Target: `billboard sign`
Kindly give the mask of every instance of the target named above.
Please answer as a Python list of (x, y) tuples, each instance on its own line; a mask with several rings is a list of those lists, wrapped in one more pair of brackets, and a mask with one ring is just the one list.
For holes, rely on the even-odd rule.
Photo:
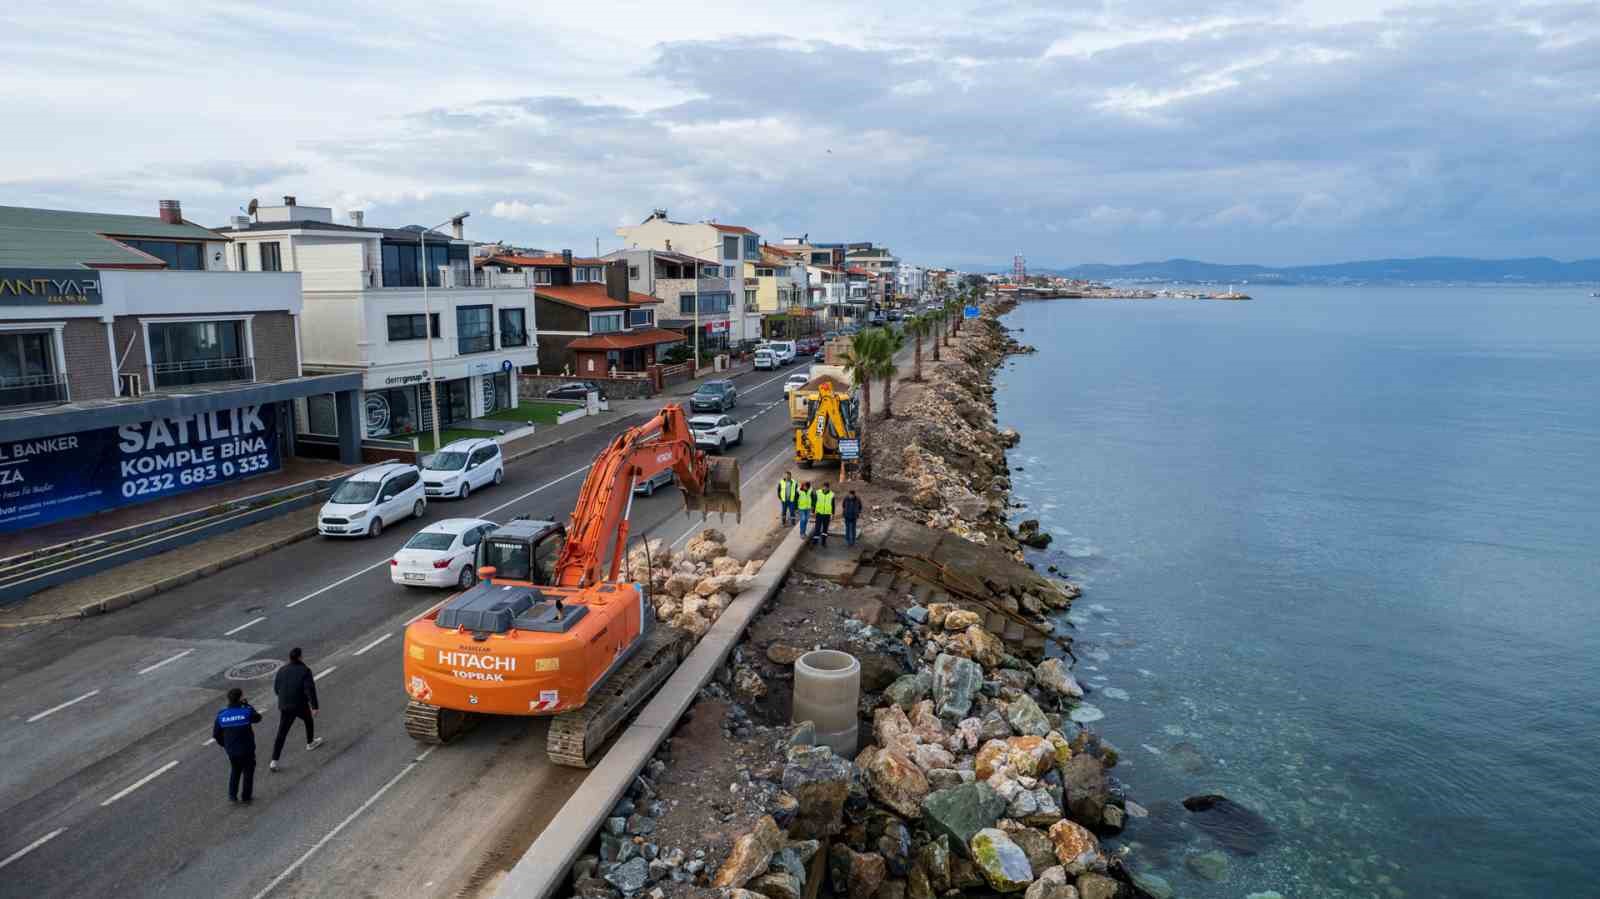
[(281, 464), (274, 407), (252, 405), (243, 407), (33, 439), (0, 442), (0, 533), (38, 526), (187, 492), (278, 469)]
[(0, 268), (0, 307), (101, 305), (103, 301), (99, 271), (79, 269)]
[(969, 319), (975, 319), (979, 317), (980, 313), (980, 307), (973, 305), (968, 305), (964, 307), (964, 318)]

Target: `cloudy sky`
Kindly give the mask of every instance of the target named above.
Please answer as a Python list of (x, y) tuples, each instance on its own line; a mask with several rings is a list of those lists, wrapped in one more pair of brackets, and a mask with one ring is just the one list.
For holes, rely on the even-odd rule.
[(0, 204), (153, 213), (158, 199), (179, 198), (189, 219), (221, 225), (253, 196), (367, 211), (368, 222), (430, 224), (469, 209), (468, 236), (556, 248), (615, 249), (614, 228), (665, 206), (674, 219), (744, 223), (771, 239), (808, 233), (815, 239), (878, 240), (913, 262), (970, 265), (1005, 262), (1019, 250), (1036, 266), (1185, 257), (1282, 265), (1410, 254), (1600, 256), (1600, 2), (1403, 4), (1372, 0), (1049, 3), (884, 2), (488, 3), (457, 6), (443, 0), (93, 4), (15, 0), (0, 11), (0, 104), (9, 138), (0, 142)]

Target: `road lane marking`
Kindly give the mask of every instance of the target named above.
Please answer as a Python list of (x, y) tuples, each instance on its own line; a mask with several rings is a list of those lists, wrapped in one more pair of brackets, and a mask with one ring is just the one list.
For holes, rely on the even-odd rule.
[(34, 841), (27, 846), (0, 861), (0, 869), (4, 868), (61, 834), (67, 828), (59, 828)]
[(102, 802), (100, 807), (106, 807), (124, 797), (178, 765), (178, 760), (172, 760), (165, 765), (130, 785)]
[(224, 636), (230, 636), (261, 622), (266, 620), (266, 616), (260, 616), (244, 624), (225, 632)]
[(353, 656), (360, 656), (379, 645), (392, 636), (392, 633), (386, 633), (354, 652)]
[(334, 671), (338, 669), (339, 665), (329, 666), (320, 673), (315, 675), (315, 679), (320, 679), (331, 675)]
[(183, 651), (169, 658), (141, 669), (136, 673), (139, 675), (147, 674), (181, 658), (190, 654), (194, 651), (192, 648)]
[[(285, 608), (292, 608), (373, 570), (389, 565), (392, 553), (382, 559), (295, 600), (286, 604)], [(527, 498), (585, 472), (591, 467), (587, 465), (581, 468), (546, 483), (514, 498), (507, 502), (487, 510), (476, 517), (486, 517), (509, 507)]]
[(281, 873), (259, 892), (255, 894), (254, 899), (262, 899), (292, 875), (316, 853), (358, 817), (380, 799), (403, 778), (424, 761), (438, 747), (434, 746), (429, 748), (404, 767), (392, 778)]
[(100, 691), (99, 688), (88, 692), (74, 699), (67, 701), (36, 714), (26, 719), (26, 723), (33, 723), (54, 713), (97, 695)]

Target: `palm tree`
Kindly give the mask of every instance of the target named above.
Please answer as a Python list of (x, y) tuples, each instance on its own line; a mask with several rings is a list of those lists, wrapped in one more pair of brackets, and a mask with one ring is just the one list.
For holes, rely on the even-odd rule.
[(871, 413), (871, 386), (873, 378), (877, 375), (883, 348), (882, 330), (873, 328), (859, 332), (852, 337), (841, 358), (841, 363), (857, 390), (860, 406), (857, 428), (861, 455), (861, 469), (864, 480), (871, 480), (870, 447), (868, 436), (868, 424)]
[(917, 382), (923, 381), (922, 366), (922, 350), (923, 338), (933, 332), (934, 324), (931, 315), (918, 314), (911, 317), (905, 321), (903, 331), (915, 340), (914, 371), (913, 380)]
[(936, 307), (927, 314), (931, 321), (933, 340), (932, 346), (934, 363), (941, 361), (941, 346), (947, 314), (943, 304)]
[(898, 372), (894, 359), (897, 353), (905, 346), (906, 338), (904, 332), (885, 329), (879, 329), (882, 334), (882, 345), (878, 352), (877, 374), (882, 379), (884, 391), (884, 404), (883, 419), (893, 419), (892, 406), (892, 380)]

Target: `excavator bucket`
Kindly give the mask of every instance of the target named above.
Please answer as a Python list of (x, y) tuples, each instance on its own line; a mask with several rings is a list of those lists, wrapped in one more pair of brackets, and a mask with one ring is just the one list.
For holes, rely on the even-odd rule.
[(707, 458), (708, 472), (704, 490), (702, 494), (685, 493), (686, 508), (690, 511), (700, 511), (703, 517), (713, 512), (735, 514), (736, 521), (741, 520), (740, 473), (738, 460), (731, 457), (713, 456)]

